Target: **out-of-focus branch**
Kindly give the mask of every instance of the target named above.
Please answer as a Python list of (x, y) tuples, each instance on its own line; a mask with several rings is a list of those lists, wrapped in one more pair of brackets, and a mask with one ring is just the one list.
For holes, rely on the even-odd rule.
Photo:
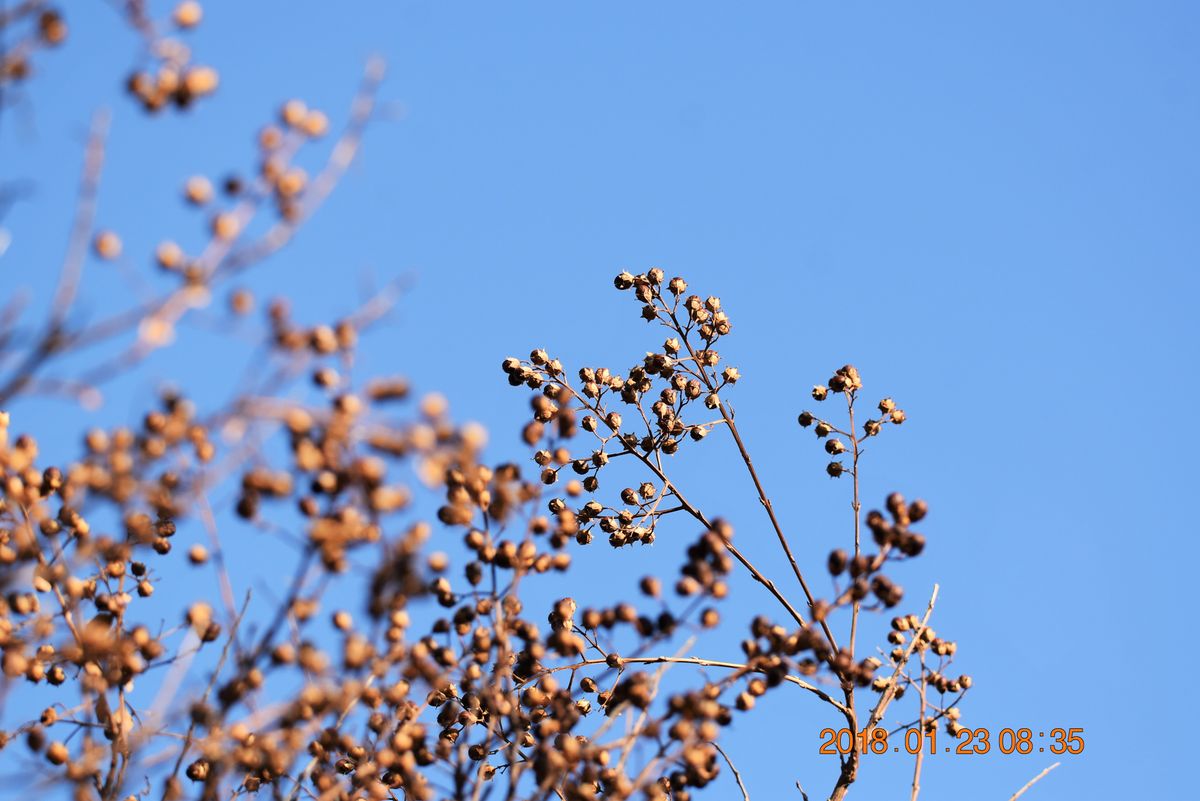
[(325, 166), (308, 187), (296, 215), (277, 223), (258, 240), (230, 253), (219, 267), (220, 271), (235, 273), (262, 260), (287, 244), (301, 226), (324, 202), (355, 159), (360, 149), (362, 140), (375, 109), (379, 87), (386, 74), (386, 66), (383, 59), (376, 56), (368, 61), (358, 93), (352, 105), (350, 121), (334, 148)]
[[(150, 301), (119, 312), (73, 331), (67, 329), (67, 317), (77, 294), (92, 225), (108, 114), (98, 115), (88, 149), (78, 209), (64, 265), (47, 325), (27, 354), (0, 385), (0, 404), (6, 403), (26, 388), (32, 378), (60, 355), (93, 347), (136, 330), (139, 337), (128, 347), (80, 373), (80, 384), (105, 383), (133, 368), (164, 343), (187, 312), (206, 302), (216, 284), (261, 262), (287, 244), (302, 225), (328, 197), (359, 153), (363, 135), (371, 120), (377, 93), (385, 72), (383, 60), (373, 57), (368, 63), (345, 130), (334, 145), (324, 167), (307, 190), (297, 214), (276, 224), (263, 237), (236, 250), (237, 239), (214, 237), (195, 263), (202, 280), (199, 285), (190, 281)], [(239, 230), (244, 230), (262, 204), (248, 199), (235, 209)], [(265, 198), (269, 193), (264, 185), (257, 194)]]
[(4, 404), (24, 389), (40, 368), (66, 346), (65, 324), (79, 290), (90, 236), (94, 223), (97, 196), (104, 158), (106, 141), (111, 115), (107, 110), (100, 110), (94, 115), (86, 149), (75, 215), (68, 241), (67, 249), (47, 321), (35, 343), (22, 361), (0, 387), (0, 404)]
[(902, 658), (898, 661), (886, 688), (882, 692), (878, 701), (873, 709), (865, 726), (868, 730), (876, 726), (882, 719), (888, 707), (894, 698), (898, 684), (898, 678), (911, 657), (926, 630), (938, 596), (939, 585), (935, 584), (924, 615), (919, 628), (914, 631), (910, 641), (903, 654)]

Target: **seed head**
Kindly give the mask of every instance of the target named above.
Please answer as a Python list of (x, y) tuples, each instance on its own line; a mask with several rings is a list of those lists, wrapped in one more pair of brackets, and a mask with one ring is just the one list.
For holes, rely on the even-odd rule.
[(200, 206), (206, 204), (212, 199), (213, 193), (213, 186), (207, 177), (197, 175), (189, 178), (185, 184), (184, 191), (184, 195), (187, 202), (193, 205)]
[(96, 234), (93, 243), (93, 247), (94, 251), (99, 258), (108, 261), (112, 261), (119, 257), (122, 251), (122, 242), (119, 236), (113, 232), (108, 230), (104, 230)]
[(178, 28), (187, 29), (194, 27), (200, 23), (203, 15), (203, 9), (199, 2), (195, 2), (195, 0), (186, 0), (175, 7), (173, 15), (173, 21)]

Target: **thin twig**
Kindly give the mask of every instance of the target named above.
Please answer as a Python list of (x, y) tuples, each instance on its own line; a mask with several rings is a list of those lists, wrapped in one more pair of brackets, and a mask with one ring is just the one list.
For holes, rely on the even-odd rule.
[[(655, 664), (666, 663), (689, 664), (705, 667), (717, 667), (735, 670), (758, 673), (762, 671), (746, 664), (689, 657), (654, 656), (656, 657), (632, 657), (622, 658), (624, 663)], [(794, 684), (816, 695), (845, 714), (847, 710), (845, 706), (819, 688), (806, 682), (796, 676), (786, 675), (783, 680)], [(544, 675), (563, 670), (575, 670), (586, 666), (607, 664), (604, 659), (582, 661), (568, 665), (559, 666), (541, 671), (518, 686), (526, 684)]]
[(1027, 791), (1035, 784), (1056, 768), (1060, 766), (1061, 762), (1056, 762), (1046, 768), (1028, 782), (1011, 796), (1008, 801), (1014, 801)]
[(86, 148), (75, 213), (49, 316), (41, 333), (20, 364), (15, 368), (0, 388), (0, 404), (4, 404), (23, 390), (50, 357), (61, 351), (66, 344), (64, 327), (79, 289), (95, 216), (96, 202), (105, 153), (105, 146), (111, 114), (106, 110), (100, 110), (94, 114)]
[[(233, 623), (227, 640), (200, 701), (201, 706), (206, 703), (215, 685), (237, 635), (237, 630), (247, 610), (251, 597), (251, 592), (247, 591), (241, 610)], [(189, 749), (193, 742), (195, 730), (197, 726), (197, 721), (194, 717), (189, 725), (184, 741), (177, 758), (170, 779), (164, 785), (164, 799), (177, 776)]]
[(717, 751), (718, 751), (728, 764), (745, 801), (750, 801), (750, 797), (739, 772), (734, 764), (728, 755), (716, 741), (710, 742)]
[(904, 668), (928, 626), (928, 622), (935, 605), (939, 590), (939, 585), (935, 584), (925, 613), (920, 626), (914, 633), (901, 659), (897, 664), (895, 669), (871, 714), (866, 725), (868, 730), (876, 726), (882, 718), (895, 695), (898, 676)]

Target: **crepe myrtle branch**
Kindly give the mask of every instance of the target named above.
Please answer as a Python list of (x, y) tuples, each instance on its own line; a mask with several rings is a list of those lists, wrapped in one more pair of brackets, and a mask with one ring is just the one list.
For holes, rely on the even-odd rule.
[[(567, 465), (585, 479), (570, 479), (548, 506), (562, 530), (584, 545), (592, 541), (593, 525), (606, 533), (613, 548), (654, 542), (659, 518), (644, 500), (673, 494), (680, 508), (708, 529), (708, 534), (769, 591), (799, 629), (791, 635), (756, 621), (754, 630), (789, 657), (811, 650), (812, 656), (795, 663), (809, 674), (824, 663), (839, 683), (845, 700), (830, 703), (857, 729), (856, 693), (866, 686), (884, 697), (872, 708), (870, 728), (903, 691), (894, 676), (910, 681), (905, 666), (914, 649), (951, 654), (956, 644), (939, 639), (913, 615), (895, 618), (888, 641), (908, 648), (893, 648), (889, 655), (897, 671), (891, 680), (874, 676), (883, 661), (875, 657), (856, 658), (860, 612), (899, 605), (904, 591), (884, 571), (886, 567), (920, 555), (926, 539), (910, 527), (927, 516), (925, 501), (908, 502), (897, 492), (887, 498), (887, 512), (871, 511), (865, 516), (876, 550), (870, 550), (863, 537), (859, 480), (865, 439), (881, 435), (884, 423), (903, 424), (906, 416), (889, 397), (877, 404), (883, 417), (858, 424), (855, 404), (864, 385), (857, 369), (850, 365), (837, 369), (827, 385), (815, 385), (811, 397), (822, 402), (832, 393), (845, 394), (848, 422), (834, 423), (804, 411), (798, 419), (802, 427), (814, 427), (832, 461), (825, 469), (830, 477), (852, 474), (852, 552), (835, 548), (826, 560), (835, 591), (832, 601), (818, 598), (801, 569), (724, 395), (742, 376), (737, 368), (723, 367), (715, 345), (732, 330), (729, 316), (719, 298), (686, 295), (687, 284), (681, 277), (669, 280), (656, 268), (638, 276), (623, 272), (614, 282), (619, 290), (632, 290), (642, 305), (642, 318), (665, 325), (671, 332), (659, 351), (651, 351), (624, 375), (606, 367), (579, 367), (580, 385), (573, 384), (564, 365), (541, 348), (532, 351), (528, 360), (509, 358), (502, 365), (510, 383), (538, 391), (531, 399), (533, 419), (522, 432), (527, 445), (542, 445), (535, 455), (543, 486), (557, 485)], [(684, 441), (702, 442), (713, 426), (692, 421), (693, 404), (717, 411), (730, 433), (783, 553), (800, 585), (812, 617), (802, 616), (783, 593), (731, 539), (732, 528), (702, 512), (669, 477), (668, 460), (684, 452)], [(634, 455), (659, 483), (621, 490), (620, 498), (634, 510), (592, 500), (575, 507), (571, 499), (601, 493), (601, 477), (612, 458)], [(857, 776), (860, 762), (856, 746), (845, 758), (832, 797), (843, 797)], [(923, 659), (921, 681), (960, 691), (969, 686), (969, 677), (950, 679), (925, 666)], [(598, 447), (589, 455), (571, 455), (572, 439), (580, 428), (592, 434)], [(847, 647), (841, 649), (833, 625), (833, 613), (843, 607), (850, 610)], [(676, 590), (683, 594), (724, 590), (723, 584), (696, 584), (687, 569)], [(630, 407), (645, 433), (634, 433), (624, 423), (621, 406)], [(945, 711), (928, 722), (946, 718), (955, 727), (957, 715)], [(852, 460), (848, 468), (836, 458), (845, 452)], [(758, 654), (759, 644), (744, 644), (750, 654)], [(849, 585), (839, 588), (839, 577), (848, 573)]]
[[(694, 657), (671, 656), (631, 657), (611, 656), (604, 659), (583, 660), (579, 662), (547, 669), (537, 676), (526, 680), (523, 684), (547, 674), (567, 670), (574, 671), (587, 666), (605, 665), (612, 667), (628, 664), (687, 664), (705, 667), (718, 667), (745, 673), (765, 672), (761, 669), (742, 663), (705, 659)], [(795, 676), (789, 675), (783, 677), (784, 681), (791, 683), (815, 695), (845, 714), (847, 710), (842, 704), (819, 688)]]
[[(46, 319), (25, 322), (31, 306), (14, 301), (0, 312), (0, 399), (20, 404), (0, 420), (0, 693), (17, 700), (0, 708), (0, 762), (36, 768), (39, 790), (97, 801), (134, 797), (384, 799), (520, 799), (690, 801), (704, 794), (750, 794), (722, 739), (737, 719), (775, 701), (777, 688), (798, 687), (857, 731), (863, 707), (876, 726), (910, 688), (940, 694), (917, 710), (918, 725), (957, 727), (970, 677), (947, 675), (957, 646), (928, 628), (936, 592), (924, 616), (897, 614), (876, 656), (862, 657), (872, 611), (897, 608), (905, 597), (892, 572), (924, 550), (925, 503), (891, 493), (884, 509), (862, 514), (859, 477), (867, 440), (905, 417), (889, 398), (879, 403), (880, 418), (861, 422), (862, 378), (850, 364), (812, 391), (815, 401), (844, 392), (847, 421), (800, 414), (830, 456), (826, 476), (852, 475), (853, 526), (827, 556), (828, 589), (802, 568), (816, 534), (789, 537), (762, 461), (754, 461), (730, 399), (743, 377), (721, 354), (733, 325), (726, 305), (655, 269), (614, 279), (666, 336), (624, 370), (589, 365), (569, 372), (542, 348), (502, 364), (511, 384), (529, 389), (531, 418), (515, 423), (534, 463), (487, 459), (488, 432), (451, 414), (452, 400), (432, 391), (418, 397), (402, 374), (361, 375), (359, 343), (396, 300), (391, 289), (338, 319), (301, 325), (283, 295), (261, 304), (261, 327), (243, 323), (260, 304), (233, 280), (268, 257), (280, 256), (351, 166), (373, 119), (382, 67), (370, 64), (343, 129), (311, 178), (300, 162), (332, 126), (323, 113), (293, 99), (259, 133), (256, 171), (217, 183), (198, 175), (183, 180), (183, 203), (202, 214), (204, 237), (193, 255), (163, 236), (149, 260), (167, 285), (90, 321), (76, 316), (90, 281), (115, 281), (126, 295), (149, 286), (115, 230), (99, 229), (103, 117), (92, 131), (62, 278)], [(135, 414), (81, 430), (57, 463), (41, 447), (23, 410), (40, 391), (99, 402), (98, 389), (194, 331), (183, 321), (199, 317), (249, 357), (245, 371), (201, 371), (194, 359), (161, 360), (186, 385), (204, 382), (203, 404), (174, 389), (132, 392)], [(194, 105), (218, 88), (216, 69), (194, 63), (182, 37), (204, 17), (198, 2), (185, 0), (164, 20), (139, 1), (120, 6), (148, 48), (128, 82), (129, 95), (152, 116)], [(699, 490), (680, 487), (679, 459), (726, 467), (703, 443), (725, 427), (773, 534), (740, 537)], [(66, 19), (40, 2), (0, 13), (13, 25), (0, 58), (0, 85), (18, 83), (29, 60), (66, 36)], [(744, 620), (723, 604), (743, 570), (775, 601)], [(767, 570), (756, 549), (783, 555), (800, 589), (800, 601)], [(840, 760), (830, 797), (845, 797), (862, 767), (856, 749)], [(599, 538), (620, 551), (599, 576), (590, 544)], [(232, 605), (247, 586), (265, 586), (272, 603)], [(654, 543), (661, 557), (642, 575), (626, 571)], [(739, 635), (735, 653), (716, 653), (714, 630)], [(198, 312), (228, 286), (226, 311)], [(694, 669), (662, 681), (668, 666)], [(122, 268), (89, 270), (90, 260)]]

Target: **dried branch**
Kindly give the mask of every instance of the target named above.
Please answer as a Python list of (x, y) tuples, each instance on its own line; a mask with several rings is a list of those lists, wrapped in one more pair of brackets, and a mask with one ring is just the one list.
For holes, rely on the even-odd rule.
[(1061, 762), (1056, 762), (1043, 770), (1013, 794), (1009, 797), (1009, 801), (1014, 801), (1022, 795), (1033, 786), (1055, 769), (1060, 766)]

